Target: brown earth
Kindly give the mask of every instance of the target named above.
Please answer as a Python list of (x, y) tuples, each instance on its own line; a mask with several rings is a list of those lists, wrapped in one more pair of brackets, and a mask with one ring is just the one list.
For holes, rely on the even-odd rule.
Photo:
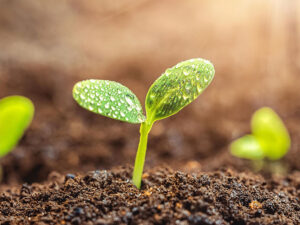
[(156, 168), (145, 173), (141, 190), (136, 189), (130, 182), (132, 168), (119, 168), (108, 171), (104, 170), (91, 172), (75, 176), (71, 174), (64, 176), (53, 172), (45, 184), (24, 184), (20, 187), (3, 192), (0, 197), (1, 201), (0, 208), (2, 224), (202, 224), (206, 225), (237, 224), (300, 224), (300, 194), (299, 190), (300, 184), (299, 173), (289, 176), (282, 180), (272, 180), (266, 181), (261, 177), (227, 170), (210, 173), (187, 174), (166, 168)]

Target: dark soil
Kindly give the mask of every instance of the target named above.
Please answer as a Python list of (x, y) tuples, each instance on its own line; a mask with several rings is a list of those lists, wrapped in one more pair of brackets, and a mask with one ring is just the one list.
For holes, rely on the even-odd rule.
[(202, 224), (206, 225), (215, 224), (300, 224), (300, 184), (299, 173), (290, 176), (280, 181), (276, 180), (264, 181), (262, 177), (241, 173), (239, 174), (230, 170), (208, 173), (188, 174), (171, 170), (167, 168), (156, 168), (144, 174), (142, 189), (138, 190), (130, 182), (131, 168), (119, 168), (108, 171), (104, 170), (91, 172), (81, 175), (70, 174), (63, 176), (56, 173), (51, 174), (48, 181), (43, 184), (25, 184), (21, 187), (4, 191), (0, 197), (1, 201), (0, 205), (1, 219), (2, 224)]

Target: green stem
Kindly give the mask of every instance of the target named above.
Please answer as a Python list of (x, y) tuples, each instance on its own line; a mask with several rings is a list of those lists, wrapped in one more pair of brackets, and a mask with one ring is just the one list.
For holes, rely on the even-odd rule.
[(146, 122), (141, 123), (140, 130), (140, 140), (136, 156), (132, 181), (133, 179), (133, 184), (139, 189), (140, 189), (144, 165), (146, 153), (147, 145), (148, 135), (151, 129), (153, 122), (150, 123), (146, 121)]

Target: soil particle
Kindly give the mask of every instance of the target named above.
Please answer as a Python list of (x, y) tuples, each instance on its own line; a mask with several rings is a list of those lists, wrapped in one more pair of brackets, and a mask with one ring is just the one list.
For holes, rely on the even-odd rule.
[(200, 173), (188, 174), (161, 167), (147, 171), (140, 191), (131, 184), (132, 167), (121, 167), (110, 171), (100, 170), (77, 175), (71, 174), (63, 176), (53, 172), (44, 184), (24, 184), (18, 188), (5, 188), (0, 197), (0, 218), (1, 224), (201, 224), (210, 225), (233, 224), (300, 224), (300, 205), (298, 185), (298, 181), (292, 177), (274, 182), (272, 180), (266, 181), (261, 177), (227, 170), (211, 173)]

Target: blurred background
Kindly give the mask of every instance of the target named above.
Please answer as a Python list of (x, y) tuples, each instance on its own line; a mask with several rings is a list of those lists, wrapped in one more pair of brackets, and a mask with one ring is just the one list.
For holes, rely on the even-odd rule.
[(139, 126), (108, 119), (88, 112), (78, 107), (72, 98), (72, 87), (79, 80), (92, 78), (114, 80), (127, 86), (144, 102), (147, 91), (152, 83), (164, 70), (180, 61), (196, 57), (208, 59), (214, 64), (216, 72), (214, 81), (198, 99), (178, 114), (155, 124), (150, 135), (146, 167), (167, 164), (176, 169), (186, 170), (207, 171), (229, 166), (239, 170), (246, 167), (244, 161), (232, 157), (228, 152), (228, 143), (250, 131), (249, 123), (252, 113), (261, 106), (270, 106), (282, 117), (291, 133), (293, 144), (289, 153), (285, 159), (293, 170), (299, 170), (300, 130), (300, 1), (270, 0), (195, 0), (177, 1), (121, 0), (117, 1), (101, 0), (82, 1), (54, 0), (50, 1), (22, 0), (0, 0), (0, 97), (16, 94), (24, 95), (32, 99), (36, 107), (36, 115), (33, 123), (17, 148), (7, 156), (1, 159), (5, 174), (4, 183), (43, 181), (52, 170), (64, 173), (106, 168), (133, 163), (139, 139)]

